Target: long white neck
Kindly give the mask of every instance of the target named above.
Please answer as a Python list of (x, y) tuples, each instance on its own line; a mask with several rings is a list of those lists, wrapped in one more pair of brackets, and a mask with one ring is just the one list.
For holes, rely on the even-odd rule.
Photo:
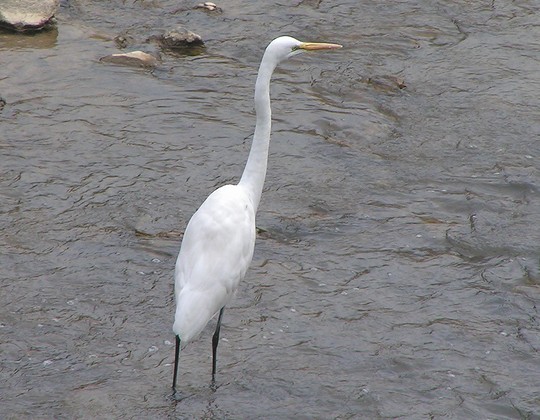
[(246, 188), (251, 196), (255, 210), (257, 210), (261, 196), (267, 169), (267, 164), (271, 127), (270, 84), (271, 77), (276, 65), (273, 59), (265, 54), (260, 65), (255, 88), (255, 97), (256, 125), (251, 148), (247, 162), (240, 181), (239, 185)]

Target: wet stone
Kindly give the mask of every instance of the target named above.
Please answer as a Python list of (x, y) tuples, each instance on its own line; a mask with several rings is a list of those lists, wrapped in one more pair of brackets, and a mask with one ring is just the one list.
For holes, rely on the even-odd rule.
[(117, 47), (121, 49), (127, 48), (130, 45), (134, 43), (134, 38), (130, 36), (126, 35), (119, 35), (114, 38), (114, 41)]
[(211, 12), (216, 12), (221, 13), (222, 11), (222, 9), (212, 2), (205, 2), (203, 3), (198, 4), (193, 8), (195, 9), (199, 9)]
[(161, 45), (166, 48), (173, 49), (182, 49), (192, 47), (199, 47), (204, 45), (204, 41), (203, 41), (201, 36), (182, 27), (179, 27), (175, 29), (167, 32), (163, 35), (157, 38)]
[(6, 28), (21, 32), (27, 31), (40, 30), (50, 25), (55, 14), (60, 4), (60, 0), (2, 0), (0, 3), (0, 25)]
[(152, 55), (141, 51), (135, 51), (127, 53), (114, 54), (103, 57), (99, 60), (102, 62), (121, 65), (137, 67), (155, 67), (158, 63), (158, 59)]

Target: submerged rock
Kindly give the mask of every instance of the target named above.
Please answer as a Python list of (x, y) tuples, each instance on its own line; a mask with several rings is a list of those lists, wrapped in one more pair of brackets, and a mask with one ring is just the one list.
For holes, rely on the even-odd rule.
[(182, 27), (179, 27), (174, 30), (168, 31), (164, 35), (157, 37), (160, 44), (164, 47), (170, 49), (183, 49), (193, 47), (199, 47), (204, 46), (204, 42), (201, 36)]
[(133, 37), (128, 35), (119, 35), (114, 38), (115, 43), (118, 48), (123, 49), (134, 43), (134, 41), (135, 41)]
[(382, 76), (373, 76), (367, 78), (366, 82), (371, 85), (376, 89), (380, 91), (387, 92), (395, 92), (397, 87), (400, 90), (405, 89), (407, 86), (404, 79), (400, 77), (391, 75), (384, 75)]
[(135, 51), (127, 53), (114, 54), (100, 58), (101, 63), (102, 62), (123, 65), (137, 67), (155, 67), (158, 63), (158, 59), (152, 55), (141, 51)]
[(60, 0), (0, 0), (0, 25), (7, 28), (20, 32), (38, 30), (42, 29), (50, 24), (60, 4)]

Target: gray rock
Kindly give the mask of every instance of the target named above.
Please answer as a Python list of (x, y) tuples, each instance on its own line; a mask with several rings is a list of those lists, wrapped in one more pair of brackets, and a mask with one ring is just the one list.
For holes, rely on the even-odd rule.
[(155, 67), (158, 63), (158, 59), (152, 55), (141, 51), (135, 51), (127, 53), (114, 54), (103, 57), (99, 60), (102, 62), (123, 65), (137, 67), (143, 67), (148, 68)]
[(118, 48), (123, 49), (129, 46), (135, 42), (135, 40), (132, 36), (126, 35), (119, 35), (114, 38), (115, 43)]
[(186, 29), (182, 27), (179, 27), (174, 30), (168, 31), (163, 35), (157, 38), (161, 45), (166, 48), (173, 49), (183, 49), (191, 47), (202, 46), (204, 45), (204, 41), (203, 41), (201, 36)]
[(0, 0), (0, 25), (13, 30), (21, 32), (25, 31), (38, 30), (42, 29), (52, 22), (50, 21), (54, 16), (60, 4), (60, 0)]

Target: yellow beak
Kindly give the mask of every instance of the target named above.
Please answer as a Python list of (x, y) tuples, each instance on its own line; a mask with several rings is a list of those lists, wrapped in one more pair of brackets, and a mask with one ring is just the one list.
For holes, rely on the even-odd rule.
[(337, 49), (342, 48), (342, 45), (337, 44), (325, 43), (319, 43), (303, 42), (298, 48), (306, 50), (314, 50), (333, 49)]

